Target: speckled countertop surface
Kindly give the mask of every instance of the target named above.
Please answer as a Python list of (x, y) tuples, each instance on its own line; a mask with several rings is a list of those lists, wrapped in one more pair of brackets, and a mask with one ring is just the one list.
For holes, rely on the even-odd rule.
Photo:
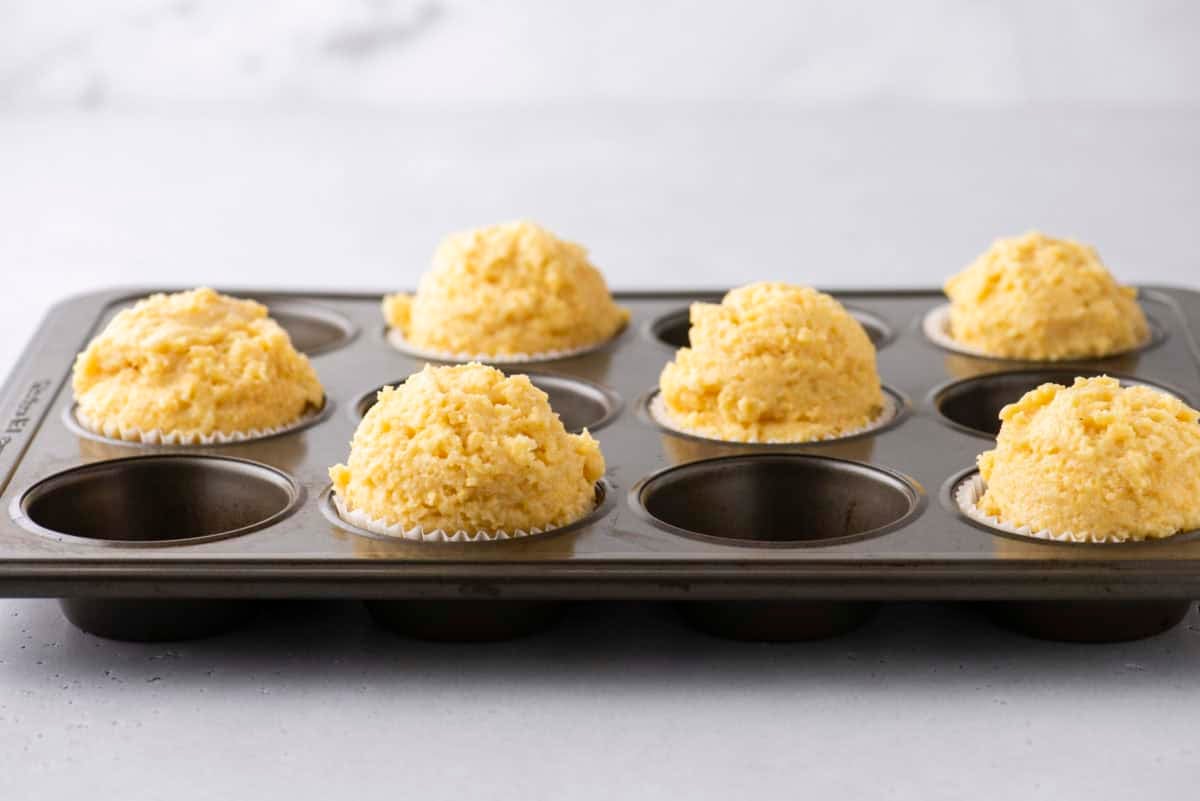
[[(1195, 93), (1194, 15), (1109, 9), (1083, 27), (1107, 57), (1059, 65), (1048, 29), (1068, 27), (1073, 12), (993, 11), (919, 3), (903, 17), (860, 26), (829, 11), (780, 23), (781, 5), (752, 18), (710, 10), (691, 20), (695, 30), (730, 30), (731, 49), (703, 59), (681, 38), (654, 57), (654, 32), (673, 30), (682, 9), (652, 13), (637, 27), (521, 2), (524, 18), (461, 4), (379, 3), (297, 17), (264, 3), (245, 25), (232, 3), (113, 3), (106, 14), (14, 2), (0, 26), (0, 370), (7, 374), (45, 307), (66, 293), (122, 282), (364, 288), (411, 286), (443, 231), (528, 215), (587, 245), (617, 288), (723, 286), (766, 277), (830, 286), (935, 285), (998, 236), (1036, 226), (1094, 242), (1125, 281), (1200, 286), (1200, 112)], [(683, 629), (668, 608), (584, 604), (547, 634), (496, 645), (442, 645), (403, 640), (373, 628), (358, 604), (283, 603), (242, 632), (202, 642), (162, 646), (109, 643), (71, 629), (50, 600), (1, 600), (0, 605), (0, 799), (115, 798), (377, 798), (844, 797), (920, 799), (1182, 797), (1195, 785), (1200, 620), (1194, 610), (1178, 629), (1141, 643), (1092, 646), (1038, 642), (998, 630), (967, 608), (898, 604), (852, 635), (815, 644), (755, 645), (720, 641)], [(543, 43), (572, 67), (556, 70), (532, 54)], [(896, 44), (921, 32), (937, 41), (919, 51)], [(465, 53), (456, 73), (441, 72), (447, 48)], [(490, 42), (503, 70), (475, 51)], [(557, 39), (522, 26), (536, 16)], [(633, 66), (610, 54), (617, 40)]]

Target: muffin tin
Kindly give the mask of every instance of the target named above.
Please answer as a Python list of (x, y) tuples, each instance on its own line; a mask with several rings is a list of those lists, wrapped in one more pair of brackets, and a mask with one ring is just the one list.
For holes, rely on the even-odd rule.
[(939, 291), (835, 291), (876, 342), (880, 375), (903, 407), (893, 425), (860, 436), (803, 445), (737, 445), (674, 434), (655, 425), (645, 410), (660, 371), (687, 335), (687, 304), (721, 297), (713, 292), (616, 293), (633, 320), (609, 346), (578, 356), (505, 369), (531, 374), (570, 429), (589, 428), (601, 443), (610, 469), (597, 488), (597, 512), (573, 527), (524, 539), (485, 543), (408, 543), (357, 531), (338, 520), (329, 497), (328, 466), (345, 459), (351, 434), (379, 386), (400, 382), (423, 365), (387, 344), (377, 294), (227, 290), (262, 300), (312, 360), (327, 390), (327, 409), (311, 426), (260, 440), (212, 447), (134, 445), (107, 441), (73, 427), (70, 370), (73, 357), (115, 312), (155, 289), (105, 291), (66, 300), (49, 313), (0, 394), (0, 595), (58, 597), (75, 625), (106, 636), (144, 640), (195, 636), (236, 624), (264, 598), (363, 598), (379, 623), (428, 638), (491, 639), (529, 631), (553, 620), (558, 603), (587, 599), (640, 599), (679, 602), (687, 620), (721, 635), (757, 639), (792, 639), (836, 633), (864, 621), (879, 602), (908, 599), (974, 601), (1002, 622), (1039, 636), (1083, 640), (1141, 637), (1176, 624), (1200, 592), (1200, 538), (1191, 532), (1160, 542), (1100, 545), (1047, 542), (997, 532), (969, 521), (954, 506), (949, 494), (991, 442), (998, 409), (1040, 382), (1103, 373), (1168, 389), (1194, 405), (1200, 397), (1200, 355), (1192, 328), (1200, 318), (1200, 293), (1178, 288), (1144, 289), (1142, 305), (1162, 335), (1148, 348), (1113, 359), (1050, 365), (984, 359), (946, 351), (925, 338), (921, 318), (944, 299)]

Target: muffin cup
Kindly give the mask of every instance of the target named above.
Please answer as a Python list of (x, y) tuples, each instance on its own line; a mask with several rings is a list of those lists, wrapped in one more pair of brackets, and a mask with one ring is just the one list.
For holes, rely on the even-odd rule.
[(582, 355), (596, 351), (608, 345), (626, 329), (624, 325), (611, 336), (603, 340), (576, 348), (555, 350), (526, 354), (522, 353), (501, 355), (480, 353), (475, 354), (446, 352), (422, 348), (409, 342), (398, 328), (388, 328), (385, 339), (391, 346), (407, 355), (428, 361), (451, 363), (465, 363), (476, 362), (493, 365), (506, 365), (559, 360)]
[(1086, 543), (1117, 543), (1140, 541), (1131, 537), (1125, 538), (1108, 535), (1096, 535), (1086, 532), (1053, 532), (1045, 529), (1035, 530), (1028, 526), (1017, 527), (1003, 521), (998, 517), (986, 514), (979, 508), (978, 503), (986, 490), (985, 482), (979, 473), (975, 472), (962, 480), (953, 492), (955, 502), (961, 511), (971, 519), (988, 527), (1009, 533), (1025, 537), (1063, 542)]
[(327, 399), (320, 407), (309, 407), (297, 418), (291, 422), (280, 426), (227, 433), (201, 434), (191, 432), (151, 430), (147, 432), (135, 427), (124, 428), (113, 423), (100, 424), (86, 416), (77, 405), (73, 405), (68, 412), (68, 419), (74, 421), (86, 433), (106, 440), (120, 443), (173, 446), (205, 446), (233, 444), (266, 438), (300, 429), (309, 425), (322, 417), (330, 404)]
[(1134, 346), (1102, 354), (1071, 356), (1055, 359), (1036, 359), (993, 354), (957, 341), (952, 335), (950, 321), (951, 304), (940, 304), (931, 310), (922, 318), (922, 330), (926, 337), (937, 346), (954, 353), (979, 358), (1029, 362), (1063, 362), (1108, 359), (1127, 355), (1146, 348), (1156, 342), (1161, 336), (1160, 331), (1153, 320), (1147, 316), (1147, 336)]
[(882, 393), (883, 401), (881, 412), (867, 424), (858, 428), (807, 440), (755, 440), (751, 441), (731, 440), (720, 440), (701, 431), (680, 425), (673, 419), (664, 399), (661, 391), (655, 391), (646, 406), (649, 415), (653, 421), (666, 430), (683, 435), (715, 442), (743, 445), (797, 445), (819, 442), (828, 442), (849, 438), (881, 429), (891, 423), (899, 416), (901, 409), (900, 401), (885, 389)]
[(426, 532), (421, 526), (407, 527), (402, 524), (390, 524), (374, 518), (359, 510), (347, 510), (339, 494), (331, 491), (330, 495), (338, 515), (346, 523), (374, 534), (411, 541), (430, 542), (483, 542), (516, 539), (542, 533), (553, 529), (532, 528), (528, 530), (517, 529), (510, 532), (502, 531), (489, 532), (480, 530), (473, 533), (462, 530), (448, 533), (441, 528)]

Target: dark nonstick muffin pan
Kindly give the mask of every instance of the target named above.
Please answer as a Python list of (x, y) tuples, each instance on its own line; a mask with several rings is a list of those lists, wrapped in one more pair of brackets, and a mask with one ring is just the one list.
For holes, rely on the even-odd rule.
[(1147, 287), (1140, 300), (1163, 335), (1147, 349), (1112, 359), (1053, 365), (976, 358), (942, 350), (924, 337), (920, 319), (944, 299), (939, 291), (835, 291), (877, 343), (881, 378), (904, 407), (893, 425), (853, 438), (802, 445), (733, 445), (673, 433), (657, 426), (644, 408), (663, 366), (687, 339), (686, 310), (690, 301), (719, 299), (719, 292), (617, 293), (633, 320), (609, 346), (585, 355), (503, 369), (529, 373), (571, 430), (588, 427), (600, 442), (609, 466), (592, 517), (564, 530), (517, 540), (470, 543), (411, 543), (368, 534), (340, 521), (330, 503), (327, 467), (345, 459), (353, 430), (380, 386), (400, 383), (423, 365), (387, 344), (377, 295), (225, 290), (264, 301), (312, 361), (327, 391), (327, 408), (311, 425), (272, 438), (212, 447), (135, 445), (105, 441), (71, 425), (70, 369), (75, 355), (115, 312), (156, 289), (111, 290), (68, 299), (50, 311), (0, 393), (0, 594), (11, 597), (57, 597), (76, 626), (104, 636), (134, 639), (184, 638), (218, 631), (242, 621), (265, 598), (362, 598), (379, 623), (426, 638), (493, 639), (533, 630), (553, 620), (560, 605), (574, 600), (633, 599), (678, 602), (685, 618), (706, 631), (747, 639), (796, 639), (837, 633), (867, 620), (879, 603), (894, 600), (975, 601), (999, 622), (1042, 637), (1089, 641), (1142, 637), (1175, 625), (1200, 593), (1200, 537), (1188, 532), (1166, 541), (1104, 545), (1049, 542), (995, 531), (964, 518), (950, 494), (994, 437), (999, 408), (1041, 383), (1103, 373), (1173, 391), (1194, 406), (1200, 396), (1200, 356), (1193, 330), (1200, 318), (1200, 292)]

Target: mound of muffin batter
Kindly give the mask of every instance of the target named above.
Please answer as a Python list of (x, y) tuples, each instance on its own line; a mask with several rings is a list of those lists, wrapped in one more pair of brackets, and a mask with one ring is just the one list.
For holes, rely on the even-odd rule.
[(679, 428), (715, 439), (744, 442), (803, 442), (839, 435), (868, 426), (883, 410), (883, 397), (872, 343), (862, 326), (832, 297), (809, 288), (779, 283), (754, 283), (729, 292), (719, 304), (697, 303), (691, 306), (690, 347), (680, 349), (660, 375), (661, 398), (670, 421)]
[(1018, 237), (998, 240), (968, 268), (947, 280), (944, 289), (951, 301), (950, 334), (955, 341), (992, 356), (1033, 360), (1057, 360), (1104, 356), (1127, 351), (1144, 343), (1150, 337), (1147, 321), (1136, 299), (1136, 289), (1119, 285), (1101, 262), (1096, 250), (1086, 245), (1033, 232)]
[(182, 439), (265, 431), (284, 426), (323, 404), (324, 392), (308, 359), (294, 349), (286, 332), (271, 318), (262, 303), (228, 297), (206, 288), (173, 294), (156, 294), (119, 313), (75, 360), (73, 382), (78, 418), (87, 426), (112, 438), (135, 439), (147, 432), (178, 435)]
[(982, 454), (978, 461), (987, 490), (978, 503), (980, 510), (1012, 526), (1057, 534), (1074, 533), (1119, 540), (1165, 537), (1200, 526), (1200, 414), (1176, 398), (1145, 386), (1121, 387), (1115, 378), (1077, 378), (1072, 388), (1046, 383), (1001, 411), (1002, 426), (995, 449)]
[(554, 528), (574, 522), (594, 509), (596, 483), (604, 473), (605, 463), (597, 442), (586, 432), (570, 435), (550, 408), (547, 396), (522, 375), (507, 377), (494, 368), (471, 364), (445, 367), (428, 366), (399, 387), (383, 389), (354, 434), (347, 463), (334, 466), (329, 472), (340, 504), (345, 511), (360, 512), (379, 524), (448, 532), (509, 532)]
[(538, 225), (527, 221), (490, 226), (449, 236), (438, 246), (431, 270), (422, 276), (415, 296), (396, 294), (385, 297), (382, 310), (389, 326), (399, 331), (408, 343), (421, 349), (444, 354), (463, 354), (496, 357), (533, 355), (577, 349), (600, 343), (614, 336), (627, 323), (629, 311), (615, 305), (601, 273), (589, 262), (585, 248), (560, 239)]

